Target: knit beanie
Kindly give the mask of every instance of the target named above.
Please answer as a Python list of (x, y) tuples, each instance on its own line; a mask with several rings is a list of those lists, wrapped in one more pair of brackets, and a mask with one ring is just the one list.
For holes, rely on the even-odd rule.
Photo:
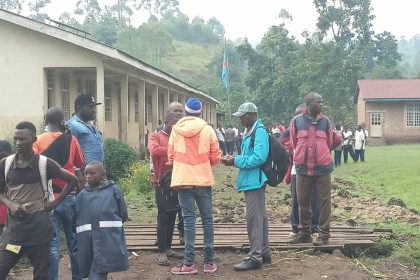
[(194, 114), (200, 114), (202, 110), (202, 105), (200, 101), (196, 98), (190, 98), (186, 101), (185, 106), (185, 110), (187, 113)]

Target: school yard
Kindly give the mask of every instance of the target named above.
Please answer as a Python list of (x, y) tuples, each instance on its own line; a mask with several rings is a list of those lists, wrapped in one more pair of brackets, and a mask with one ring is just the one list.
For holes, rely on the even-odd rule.
[[(232, 266), (245, 256), (245, 252), (233, 251), (216, 251), (216, 259), (219, 269), (215, 275), (205, 276), (202, 272), (195, 276), (187, 277), (170, 275), (168, 267), (160, 267), (153, 262), (157, 252), (143, 251), (137, 252), (130, 257), (130, 271), (123, 273), (111, 274), (109, 279), (276, 279), (416, 279), (420, 279), (420, 195), (420, 178), (419, 174), (420, 158), (420, 145), (403, 145), (399, 146), (368, 147), (365, 163), (351, 163), (338, 167), (334, 173), (333, 196), (333, 224), (392, 228), (395, 232), (385, 235), (372, 249), (357, 249), (345, 252), (335, 251), (331, 253), (323, 253), (310, 250), (301, 251), (273, 252), (273, 263), (260, 270), (243, 273), (234, 272)], [(217, 166), (215, 170), (217, 182), (214, 193), (214, 212), (216, 221), (237, 223), (244, 222), (241, 206), (243, 202), (243, 194), (238, 194), (234, 189), (236, 169)], [(154, 193), (144, 194), (130, 193), (127, 197), (131, 224), (155, 223), (156, 211), (154, 207)], [(275, 223), (288, 223), (289, 207), (289, 187), (283, 185), (278, 188), (267, 188), (267, 206), (270, 222)], [(60, 279), (71, 279), (70, 271), (67, 267), (69, 258), (64, 257), (60, 267)], [(10, 279), (31, 279), (30, 271), (23, 269), (14, 273)], [(198, 268), (202, 267), (202, 256), (198, 253)], [(180, 260), (172, 260), (173, 265)]]

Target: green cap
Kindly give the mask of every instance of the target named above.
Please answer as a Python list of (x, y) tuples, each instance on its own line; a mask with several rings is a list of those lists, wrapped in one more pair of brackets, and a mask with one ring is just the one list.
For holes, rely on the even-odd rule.
[(237, 112), (232, 114), (233, 116), (240, 117), (244, 116), (245, 114), (250, 112), (252, 113), (256, 113), (258, 112), (258, 108), (257, 107), (254, 103), (248, 102), (241, 104)]

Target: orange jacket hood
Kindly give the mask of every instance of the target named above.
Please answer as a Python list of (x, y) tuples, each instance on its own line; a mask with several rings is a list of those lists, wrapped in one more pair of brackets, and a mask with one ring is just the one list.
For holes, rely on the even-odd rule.
[(196, 117), (190, 116), (186, 116), (179, 120), (176, 125), (174, 125), (172, 129), (178, 133), (179, 134), (187, 138), (189, 138), (193, 137), (201, 132), (202, 130), (207, 124), (203, 119)]

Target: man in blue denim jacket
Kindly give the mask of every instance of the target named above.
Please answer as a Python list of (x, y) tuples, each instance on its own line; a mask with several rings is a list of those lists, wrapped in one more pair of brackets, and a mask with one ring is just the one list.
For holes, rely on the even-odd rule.
[[(245, 193), (246, 209), (246, 217), (248, 236), (250, 243), (250, 249), (249, 256), (242, 262), (234, 266), (234, 270), (248, 270), (261, 268), (263, 263), (271, 263), (271, 257), (268, 245), (268, 220), (265, 203), (265, 193), (267, 177), (260, 167), (266, 162), (269, 151), (269, 136), (257, 114), (258, 109), (255, 104), (248, 102), (241, 105), (238, 111), (232, 115), (240, 117), (242, 125), (246, 127), (241, 146), (242, 154), (234, 157), (229, 155), (223, 158), (221, 162), (228, 166), (234, 166), (239, 168), (239, 174), (237, 180), (237, 190)], [(255, 134), (255, 140), (253, 146), (251, 143), (252, 134)]]
[(103, 140), (102, 133), (90, 122), (96, 119), (96, 106), (102, 104), (95, 102), (94, 98), (85, 94), (79, 94), (74, 102), (75, 113), (72, 118), (68, 120), (66, 124), (70, 129), (72, 133), (77, 139), (84, 153), (86, 165), (87, 164), (94, 160), (104, 162)]

